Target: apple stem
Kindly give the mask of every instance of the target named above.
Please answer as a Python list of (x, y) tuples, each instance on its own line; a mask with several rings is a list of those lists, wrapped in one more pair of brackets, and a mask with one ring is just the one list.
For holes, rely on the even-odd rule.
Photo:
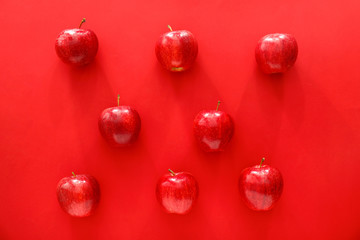
[(265, 161), (265, 157), (263, 157), (260, 164), (259, 168), (261, 168), (264, 161)]
[(72, 174), (75, 178), (76, 176), (76, 175), (73, 171)]
[(82, 24), (86, 22), (86, 20), (87, 19), (83, 18), (79, 26), (80, 29), (82, 25)]
[(221, 102), (222, 101), (218, 100), (216, 111), (218, 111), (219, 107), (219, 106)]
[(170, 175), (175, 176), (176, 175), (175, 172), (174, 172), (170, 169), (167, 170), (172, 174)]
[(171, 30), (169, 31), (173, 31), (171, 26), (170, 25), (166, 26)]
[(120, 101), (120, 94), (117, 95), (117, 101), (119, 107)]

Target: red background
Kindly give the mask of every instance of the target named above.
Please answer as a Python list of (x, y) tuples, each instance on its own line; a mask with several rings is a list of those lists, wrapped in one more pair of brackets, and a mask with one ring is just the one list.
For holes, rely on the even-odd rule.
[[(130, 1), (69, 1), (13, 0), (0, 2), (0, 83), (0, 239), (250, 239), (360, 239), (359, 205), (360, 83), (359, 61), (360, 57), (359, 1), (310, 1), (266, 0), (243, 1), (234, 0)], [(284, 178), (284, 192), (277, 206), (271, 212), (252, 212), (242, 203), (237, 188), (238, 177), (243, 168), (257, 164), (264, 155), (267, 163), (280, 169)], [(60, 209), (55, 195), (57, 182), (65, 176), (70, 176), (71, 172), (91, 174), (97, 178), (101, 186), (102, 196), (96, 215), (83, 219), (71, 218)], [(200, 195), (196, 206), (188, 216), (169, 215), (163, 212), (156, 200), (155, 193), (156, 180), (170, 168), (176, 171), (190, 171), (199, 181)], [(160, 34), (167, 31), (167, 23), (175, 29), (186, 29), (194, 33), (199, 43), (199, 53), (195, 66), (187, 72), (179, 74), (167, 72), (159, 66), (154, 53), (155, 43)], [(132, 147), (124, 149), (111, 149), (101, 137), (97, 125), (99, 115), (103, 109), (116, 105), (116, 96), (119, 92), (122, 104), (133, 106), (141, 116), (142, 128), (138, 142)], [(235, 134), (226, 151), (220, 154), (205, 154), (198, 148), (192, 133), (193, 119), (200, 110), (216, 108), (217, 99), (222, 101), (220, 108), (232, 116), (235, 123)], [(254, 49), (259, 37), (272, 32), (292, 33), (298, 41), (299, 53), (295, 66), (286, 74), (268, 77), (258, 70), (254, 56)], [(99, 51), (95, 62), (88, 67), (76, 69), (62, 63), (56, 55), (54, 45), (57, 34), (64, 29), (76, 27), (84, 16), (88, 19), (83, 28), (90, 28), (98, 35)]]

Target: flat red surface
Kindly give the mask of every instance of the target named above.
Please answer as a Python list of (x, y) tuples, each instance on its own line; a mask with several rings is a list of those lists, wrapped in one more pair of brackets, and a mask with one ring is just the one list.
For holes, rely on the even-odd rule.
[[(360, 149), (360, 79), (359, 62), (360, 56), (359, 1), (310, 1), (266, 0), (242, 1), (235, 0), (131, 1), (69, 1), (13, 0), (0, 2), (0, 117), (0, 239), (246, 239), (360, 239), (360, 189), (359, 185)], [(271, 212), (252, 212), (242, 203), (237, 188), (238, 177), (243, 168), (257, 164), (264, 155), (267, 163), (280, 169), (284, 178), (284, 192), (277, 206)], [(56, 198), (56, 184), (62, 178), (73, 172), (91, 174), (97, 178), (101, 186), (102, 196), (98, 210), (94, 216), (82, 219), (72, 218), (61, 211)], [(168, 215), (162, 211), (155, 197), (156, 180), (169, 169), (191, 172), (199, 181), (200, 193), (197, 205), (188, 216)], [(167, 31), (167, 23), (175, 29), (186, 29), (194, 33), (199, 43), (199, 54), (195, 65), (190, 71), (179, 74), (167, 72), (159, 66), (154, 53), (155, 43), (160, 34)], [(97, 121), (102, 110), (115, 105), (118, 92), (121, 96), (121, 103), (135, 107), (142, 118), (142, 129), (137, 143), (131, 148), (111, 149), (100, 136)], [(217, 99), (222, 101), (221, 109), (232, 115), (236, 127), (234, 136), (226, 151), (220, 154), (204, 154), (196, 144), (192, 130), (193, 119), (200, 110), (216, 108)], [(258, 71), (253, 51), (259, 38), (273, 32), (291, 33), (296, 37), (299, 47), (298, 61), (286, 75), (267, 76)], [(57, 34), (64, 29), (78, 26), (83, 16), (88, 19), (83, 27), (92, 29), (99, 38), (99, 51), (95, 62), (88, 67), (77, 69), (63, 64), (56, 55), (54, 45)]]

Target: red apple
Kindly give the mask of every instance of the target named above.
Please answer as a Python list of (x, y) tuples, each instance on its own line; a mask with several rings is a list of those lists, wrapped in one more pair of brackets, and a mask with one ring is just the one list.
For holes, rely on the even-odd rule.
[(58, 201), (62, 209), (67, 213), (72, 216), (77, 217), (84, 217), (92, 215), (97, 207), (100, 199), (100, 190), (99, 185), (96, 179), (89, 175), (75, 175), (73, 171), (73, 176), (64, 178), (59, 181), (57, 188), (57, 195)]
[(168, 25), (170, 32), (161, 35), (156, 44), (155, 50), (157, 58), (163, 67), (171, 71), (176, 72), (180, 72), (186, 70), (192, 66), (196, 58), (198, 51), (198, 45), (196, 40), (193, 34), (186, 30), (181, 30), (173, 31), (171, 27)]
[(80, 24), (79, 28), (65, 30), (60, 33), (57, 38), (55, 44), (56, 53), (63, 62), (73, 65), (78, 66), (82, 66), (90, 63), (95, 57), (97, 53), (98, 49), (98, 41), (97, 37), (93, 31), (88, 29), (81, 29), (82, 24), (85, 22), (85, 17)]
[(140, 117), (137, 111), (129, 106), (120, 106), (119, 101), (120, 96), (118, 94), (118, 106), (110, 108), (105, 109), (101, 114), (98, 121), (99, 130), (104, 139), (112, 146), (117, 147), (127, 146), (133, 144), (137, 140), (140, 130), (141, 126), (141, 122)]
[(241, 197), (244, 202), (250, 209), (260, 211), (264, 211), (272, 209), (281, 196), (283, 188), (283, 179), (281, 174), (279, 170), (273, 167), (266, 165), (261, 165), (265, 159), (263, 158), (260, 164), (243, 170), (240, 176), (239, 184), (239, 188)]
[(298, 50), (297, 42), (294, 37), (290, 34), (275, 33), (273, 34), (269, 34), (261, 38), (258, 43), (255, 50), (255, 54), (256, 60), (259, 66), (263, 72), (268, 74), (275, 73), (282, 73), (286, 71), (293, 66), (297, 58)]
[(160, 178), (157, 184), (156, 191), (156, 195), (158, 200), (166, 212), (170, 213), (181, 214), (181, 215), (186, 214), (191, 211), (198, 197), (199, 188), (196, 179), (190, 173), (182, 172), (176, 173), (169, 169), (170, 173), (166, 174)]
[(234, 131), (234, 125), (232, 120), (230, 116), (226, 113), (218, 110), (220, 102), (219, 100), (216, 110), (205, 110), (198, 113), (194, 120), (194, 124), (193, 128), (195, 137), (200, 146), (204, 151), (209, 152), (216, 152), (223, 151), (231, 139), (233, 135)]

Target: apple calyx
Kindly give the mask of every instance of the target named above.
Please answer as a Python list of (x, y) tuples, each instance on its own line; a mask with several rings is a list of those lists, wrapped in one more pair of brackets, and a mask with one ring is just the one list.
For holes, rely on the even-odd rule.
[(72, 174), (75, 178), (76, 176), (76, 175), (73, 171)]
[(117, 103), (119, 107), (120, 101), (120, 94), (118, 94), (117, 97)]
[(168, 27), (170, 31), (173, 31), (172, 27), (169, 25), (166, 26)]
[(221, 102), (222, 101), (218, 100), (216, 111), (218, 111), (219, 107), (219, 106)]
[(87, 19), (83, 18), (78, 28), (80, 29), (82, 25), (82, 24), (86, 22), (86, 20)]
[(259, 168), (261, 168), (264, 161), (265, 161), (265, 157), (263, 157), (259, 166)]
[(168, 170), (172, 176), (175, 176), (176, 175), (175, 172), (174, 172), (170, 169), (168, 169)]

